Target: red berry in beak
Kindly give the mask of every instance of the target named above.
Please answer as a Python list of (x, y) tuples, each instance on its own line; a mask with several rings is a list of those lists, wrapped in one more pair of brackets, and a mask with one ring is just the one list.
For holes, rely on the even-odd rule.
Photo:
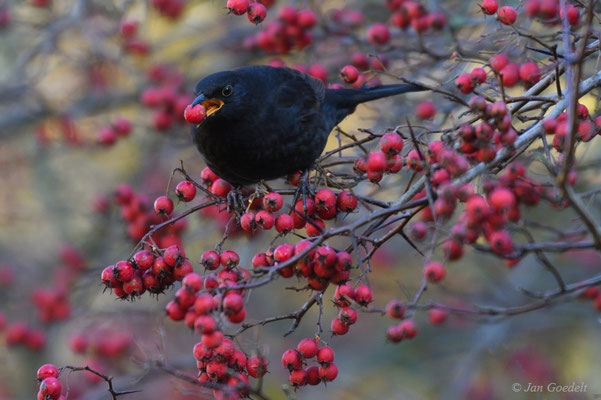
[(190, 123), (197, 124), (201, 123), (205, 119), (206, 115), (206, 109), (200, 104), (198, 104), (193, 106), (189, 105), (185, 108), (184, 115), (185, 120)]

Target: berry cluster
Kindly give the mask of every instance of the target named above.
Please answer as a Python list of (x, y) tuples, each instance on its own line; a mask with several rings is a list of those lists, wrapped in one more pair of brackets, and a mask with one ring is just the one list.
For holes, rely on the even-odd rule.
[[(539, 18), (545, 25), (555, 25), (560, 24), (564, 14), (564, 10), (560, 8), (560, 0), (526, 0), (523, 5), (525, 14), (530, 18)], [(516, 9), (510, 6), (505, 6), (499, 7), (498, 0), (484, 0), (480, 6), (484, 14), (491, 15), (497, 13), (497, 19), (502, 23), (506, 25), (511, 25), (517, 20), (517, 13)], [(573, 26), (577, 25), (580, 21), (580, 12), (578, 8), (569, 2), (566, 6), (566, 15), (568, 23)]]
[(141, 100), (144, 105), (155, 110), (152, 119), (153, 128), (159, 131), (167, 131), (176, 123), (182, 123), (185, 121), (184, 116), (185, 108), (193, 101), (194, 97), (184, 89), (184, 77), (178, 72), (162, 65), (158, 65), (151, 68), (148, 73), (148, 77), (154, 85), (146, 88), (142, 93)]
[(226, 7), (229, 11), (231, 13), (238, 16), (246, 14), (249, 21), (255, 24), (260, 24), (265, 18), (267, 14), (267, 8), (274, 4), (275, 0), (227, 0)]
[(32, 296), (32, 300), (37, 309), (38, 317), (43, 323), (50, 323), (54, 321), (59, 321), (67, 319), (70, 314), (70, 304), (69, 306), (67, 291), (63, 288), (54, 288), (50, 289), (35, 289)]
[[(447, 258), (451, 260), (459, 259), (463, 254), (463, 245), (474, 243), (482, 234), (488, 242), (492, 252), (504, 257), (509, 257), (513, 250), (513, 242), (509, 233), (505, 228), (508, 223), (520, 221), (521, 216), (520, 205), (532, 206), (538, 203), (542, 195), (547, 195), (544, 185), (528, 177), (524, 166), (519, 163), (514, 163), (507, 168), (507, 172), (499, 177), (498, 181), (485, 181), (484, 188), (487, 198), (475, 193), (472, 185), (465, 185), (454, 189), (448, 185), (442, 185), (438, 191), (438, 197), (434, 203), (434, 210), (439, 218), (449, 218), (453, 213), (457, 205), (457, 201), (465, 203), (465, 211), (459, 215), (458, 221), (452, 226), (450, 235), (443, 244), (443, 249)], [(411, 227), (411, 236), (416, 240), (423, 240), (427, 233), (427, 226), (422, 222), (414, 222)], [(426, 274), (431, 281), (437, 281), (444, 277), (444, 269), (439, 265), (430, 263)], [(434, 222), (434, 216), (430, 208), (425, 208), (420, 214), (420, 219), (425, 222)], [(425, 193), (418, 195), (424, 197)]]
[[(313, 38), (310, 31), (316, 24), (317, 20), (315, 13), (309, 9), (298, 9), (291, 5), (284, 5), (278, 10), (277, 21), (268, 21), (265, 25), (263, 29), (254, 36), (247, 39), (245, 46), (251, 49), (258, 48), (268, 53), (284, 54), (288, 52), (294, 48), (299, 49), (305, 48), (313, 42)], [(252, 20), (250, 14), (248, 18)]]
[(126, 19), (121, 21), (119, 28), (119, 32), (123, 41), (123, 47), (125, 51), (131, 54), (144, 55), (148, 54), (150, 50), (150, 45), (145, 41), (138, 36), (138, 29), (139, 23), (135, 20)]
[[(295, 387), (299, 387), (307, 385), (315, 386), (322, 382), (331, 382), (338, 376), (338, 368), (334, 361), (334, 352), (332, 348), (326, 345), (319, 347), (319, 338), (305, 338), (299, 342), (296, 349), (288, 349), (283, 354), (281, 360), (283, 366), (290, 371), (289, 382)], [(306, 367), (306, 362), (314, 357), (320, 366), (312, 366)]]
[[(148, 198), (144, 195), (136, 194), (129, 185), (123, 184), (117, 187), (114, 194), (115, 203), (121, 207), (121, 216), (126, 223), (128, 236), (135, 242), (139, 241), (149, 230), (151, 225), (155, 225), (162, 222), (163, 215), (160, 213), (168, 214), (172, 211), (173, 205), (168, 197), (159, 197), (155, 203), (155, 210), (157, 205), (162, 206), (155, 213), (150, 206)], [(181, 245), (181, 240), (180, 236), (187, 227), (186, 219), (181, 219), (162, 230), (154, 234), (152, 238), (157, 245), (162, 248), (166, 248), (172, 245)], [(172, 210), (168, 213), (165, 211)]]
[(3, 330), (6, 324), (5, 334), (4, 334), (6, 345), (10, 347), (20, 345), (22, 345), (32, 351), (37, 351), (45, 347), (46, 343), (46, 336), (44, 332), (38, 329), (21, 322), (14, 322), (7, 325), (3, 315), (0, 315), (0, 331)]
[(60, 372), (57, 367), (51, 364), (44, 364), (37, 370), (37, 377), (39, 384), (39, 390), (37, 396), (37, 400), (66, 400), (66, 397), (61, 394), (62, 390), (62, 384), (58, 378)]
[(112, 290), (116, 297), (123, 299), (134, 299), (147, 291), (153, 294), (161, 293), (175, 282), (183, 280), (185, 276), (194, 270), (189, 260), (185, 258), (184, 250), (178, 245), (172, 245), (163, 250), (153, 249), (153, 251), (147, 250), (138, 251), (130, 261), (119, 261), (113, 265), (108, 266), (102, 271), (101, 276), (102, 281), (106, 287)]
[(72, 334), (68, 339), (68, 346), (74, 353), (83, 355), (88, 354), (107, 359), (112, 359), (127, 356), (129, 350), (133, 343), (132, 335), (127, 331), (123, 330), (118, 327), (111, 324), (109, 327), (97, 327)]
[(117, 139), (120, 137), (124, 137), (128, 136), (131, 132), (132, 128), (131, 122), (124, 118), (117, 118), (110, 126), (102, 127), (98, 132), (97, 143), (104, 146), (110, 146), (116, 143)]
[(186, 5), (186, 0), (152, 0), (151, 3), (154, 8), (162, 15), (174, 20), (178, 19), (182, 14)]
[(286, 234), (295, 229), (300, 229), (304, 228), (308, 236), (317, 236), (325, 229), (325, 220), (332, 220), (341, 212), (352, 212), (357, 206), (357, 198), (347, 190), (336, 193), (326, 187), (317, 191), (312, 198), (298, 200), (288, 214), (284, 213), (275, 214), (283, 208), (283, 198), (278, 192), (272, 192), (265, 194), (261, 201), (257, 201), (252, 204), (250, 210), (242, 215), (240, 219), (240, 227), (247, 232), (253, 232), (258, 229), (268, 230), (274, 227), (279, 234)]
[[(569, 128), (567, 118), (567, 113), (563, 112), (556, 118), (546, 118), (543, 122), (543, 128), (546, 135), (553, 135), (552, 145), (559, 153), (563, 153), (568, 139)], [(578, 141), (587, 142), (591, 141), (594, 137), (601, 133), (601, 117), (597, 117), (594, 121), (590, 118), (588, 108), (582, 104), (577, 104), (576, 138)]]
[(404, 146), (404, 141), (400, 134), (395, 132), (388, 132), (381, 136), (379, 143), (379, 150), (370, 152), (367, 158), (363, 157), (358, 158), (354, 165), (355, 171), (367, 174), (367, 178), (373, 183), (377, 183), (381, 181), (385, 173), (398, 173), (402, 168), (404, 162), (412, 169), (416, 168), (421, 171), (421, 165), (418, 169), (417, 167), (421, 162), (418, 154), (416, 150), (409, 152), (405, 162), (400, 154)]
[(338, 251), (326, 245), (315, 248), (310, 250), (295, 263), (284, 267), (278, 265), (287, 261), (296, 255), (302, 254), (311, 246), (311, 242), (307, 240), (303, 240), (294, 245), (285, 243), (269, 249), (264, 253), (259, 253), (254, 256), (252, 260), (252, 264), (254, 268), (264, 268), (268, 270), (273, 267), (277, 268), (278, 273), (285, 278), (289, 278), (295, 275), (306, 279), (308, 285), (314, 290), (322, 291), (326, 289), (330, 283), (338, 285), (346, 282), (349, 278), (352, 265), (352, 258), (346, 251)]
[(249, 380), (249, 376), (255, 378), (260, 378), (267, 373), (267, 363), (263, 357), (259, 355), (248, 356), (240, 350), (235, 348), (234, 342), (228, 339), (224, 339), (218, 343), (212, 343), (206, 344), (202, 342), (197, 343), (193, 349), (193, 355), (196, 361), (199, 372), (198, 377), (198, 382), (211, 382), (220, 383), (226, 385), (226, 389), (214, 389), (213, 394), (216, 399), (237, 399), (248, 396)]
[[(491, 58), (488, 63), (491, 69), (498, 77), (500, 82), (504, 87), (509, 88), (513, 87), (521, 81), (526, 87), (530, 87), (537, 83), (541, 77), (541, 72), (539, 67), (534, 61), (528, 61), (521, 64), (513, 63), (506, 54), (502, 53)], [(471, 93), (477, 86), (487, 81), (487, 74), (484, 68), (476, 67), (469, 73), (462, 74), (456, 79), (455, 84), (460, 91), (465, 94)]]
[(368, 286), (362, 285), (355, 288), (348, 283), (345, 283), (338, 286), (333, 296), (333, 305), (339, 309), (338, 315), (331, 321), (330, 330), (331, 328), (332, 335), (343, 335), (349, 332), (350, 326), (357, 322), (358, 315), (357, 311), (350, 307), (351, 305), (351, 300), (361, 307), (367, 307), (373, 300), (373, 294), (371, 290)]
[(429, 30), (441, 30), (446, 24), (446, 19), (445, 15), (439, 12), (429, 12), (425, 6), (416, 1), (406, 0), (386, 0), (386, 5), (393, 13), (390, 19), (391, 24), (401, 29), (405, 29), (409, 27), (413, 28), (416, 32), (420, 34)]

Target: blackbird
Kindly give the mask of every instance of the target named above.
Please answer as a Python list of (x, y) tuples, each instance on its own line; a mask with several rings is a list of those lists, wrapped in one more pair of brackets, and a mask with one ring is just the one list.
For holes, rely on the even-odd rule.
[(422, 88), (407, 84), (401, 84), (351, 89), (326, 89), (321, 81), (306, 74), (289, 68), (264, 66), (247, 66), (228, 71), (214, 73), (199, 81), (195, 88), (196, 97), (192, 105), (202, 104), (206, 110), (206, 117), (203, 122), (193, 127), (193, 140), (208, 165), (215, 173), (235, 186), (242, 186), (282, 177), (296, 172), (309, 170), (325, 148), (329, 132), (361, 103), (399, 94), (423, 90)]

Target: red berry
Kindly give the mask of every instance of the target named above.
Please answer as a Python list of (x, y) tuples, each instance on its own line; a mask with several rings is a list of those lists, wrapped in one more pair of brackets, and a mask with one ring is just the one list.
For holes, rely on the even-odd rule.
[(105, 127), (101, 129), (100, 129), (98, 133), (98, 143), (107, 146), (109, 146), (115, 143), (117, 139), (117, 134), (115, 130), (111, 127)]
[[(578, 24), (580, 20), (580, 18), (579, 9), (572, 4), (566, 4), (566, 11), (565, 15), (567, 16), (568, 23), (573, 26)], [(560, 17), (563, 18), (564, 16), (564, 8), (560, 9)]]
[(383, 152), (380, 151), (376, 152), (371, 152), (368, 157), (367, 166), (368, 172), (372, 171), (375, 172), (381, 172), (385, 171), (387, 164), (386, 156)]
[(329, 364), (333, 362), (334, 360), (334, 352), (332, 348), (328, 346), (323, 346), (318, 350), (317, 355), (317, 361), (321, 364)]
[(186, 310), (182, 309), (179, 304), (175, 301), (171, 300), (166, 306), (166, 313), (169, 318), (174, 321), (179, 321), (184, 319), (185, 318)]
[(289, 349), (283, 353), (281, 361), (283, 366), (291, 371), (302, 367), (302, 360), (300, 355), (298, 351), (294, 349)]
[(367, 33), (368, 39), (372, 44), (377, 45), (382, 45), (387, 43), (390, 39), (390, 33), (389, 29), (387, 25), (382, 23), (376, 23), (369, 27)]
[(319, 375), (322, 380), (327, 382), (328, 381), (332, 381), (337, 377), (338, 373), (338, 368), (336, 364), (334, 363), (329, 363), (331, 364), (319, 366)]
[(302, 386), (306, 385), (307, 381), (307, 373), (304, 369), (300, 368), (302, 369), (296, 369), (291, 371), (289, 378), (290, 383), (295, 387)]
[(188, 181), (183, 181), (178, 183), (175, 189), (175, 192), (180, 201), (189, 202), (195, 198), (196, 194), (196, 188), (192, 182)]
[(41, 381), (49, 377), (58, 378), (59, 374), (59, 372), (56, 366), (52, 364), (43, 364), (37, 371), (37, 379)]
[(171, 267), (174, 267), (180, 263), (185, 257), (185, 251), (178, 245), (173, 245), (164, 250), (163, 259), (166, 264)]
[(300, 28), (305, 29), (309, 29), (316, 25), (317, 19), (315, 13), (310, 9), (304, 9), (298, 11), (297, 16), (297, 24)]
[[(194, 305), (194, 309), (198, 315), (206, 315), (211, 312), (216, 308), (215, 302), (212, 296), (207, 293), (203, 293), (198, 296), (195, 301)], [(206, 278), (205, 280), (205, 288), (206, 286)]]
[(514, 193), (509, 189), (502, 187), (500, 187), (493, 190), (489, 195), (488, 199), (490, 204), (495, 210), (500, 211), (509, 210), (515, 206), (516, 200)]
[(258, 253), (253, 257), (252, 262), (253, 267), (257, 268), (261, 267), (265, 267), (270, 265), (270, 262), (269, 262), (265, 253)]
[(347, 83), (353, 83), (357, 80), (359, 76), (359, 72), (355, 66), (351, 65), (345, 65), (341, 70), (340, 75), (343, 81)]
[(326, 68), (322, 65), (320, 64), (314, 64), (309, 67), (307, 73), (310, 75), (320, 80), (325, 83), (327, 82), (328, 72)]
[(499, 230), (491, 233), (488, 239), (492, 251), (500, 255), (505, 255), (510, 254), (513, 250), (513, 242), (509, 233), (503, 230)]
[(305, 230), (307, 235), (311, 237), (313, 237), (321, 235), (325, 230), (325, 224), (322, 220), (318, 219), (313, 219), (305, 225)]
[(273, 227), (275, 223), (275, 219), (274, 215), (270, 212), (265, 210), (261, 210), (256, 214), (255, 218), (255, 222), (258, 227), (264, 230), (268, 230), (272, 228)]
[(519, 67), (519, 71), (520, 79), (528, 85), (532, 85), (538, 82), (541, 78), (541, 74), (538, 65), (534, 62), (526, 62)]
[(387, 305), (386, 306), (386, 313), (388, 317), (395, 319), (401, 319), (405, 314), (407, 309), (406, 308), (403, 304), (403, 303), (396, 299), (392, 299), (394, 300), (389, 301)]
[(473, 85), (473, 81), (470, 75), (466, 73), (463, 74), (462, 74), (456, 79), (455, 83), (456, 87), (460, 90), (461, 93), (466, 94), (471, 93), (474, 89)]
[(113, 127), (118, 136), (127, 136), (131, 132), (132, 128), (131, 122), (129, 120), (120, 117), (114, 122), (113, 123)]
[(445, 277), (446, 271), (443, 265), (439, 262), (431, 261), (425, 265), (423, 272), (425, 277), (432, 283), (436, 283), (440, 281)]
[(247, 12), (247, 11), (249, 7), (249, 0), (227, 0), (226, 6), (231, 13), (235, 15), (242, 15)]
[(351, 61), (354, 66), (358, 69), (362, 71), (368, 70), (369, 68), (369, 60), (367, 56), (363, 53), (359, 52), (355, 52), (351, 57)]
[(226, 197), (228, 193), (232, 190), (232, 185), (228, 182), (220, 178), (218, 178), (218, 179), (214, 181), (210, 188), (210, 192), (215, 195), (221, 197)]
[(517, 17), (517, 13), (515, 9), (513, 7), (509, 6), (502, 6), (498, 11), (497, 15), (497, 19), (502, 23), (506, 25), (511, 25), (516, 21)]
[(507, 55), (503, 53), (502, 53), (493, 57), (490, 61), (491, 68), (496, 71), (499, 72), (508, 65), (510, 61)]
[(60, 381), (55, 377), (49, 377), (44, 379), (41, 383), (39, 388), (39, 392), (44, 399), (58, 399), (61, 394), (62, 388)]
[(230, 269), (234, 268), (238, 265), (240, 260), (239, 255), (235, 252), (231, 250), (226, 250), (221, 254), (220, 259), (221, 265), (228, 269)]
[(193, 293), (197, 292), (203, 288), (203, 281), (204, 283), (202, 276), (196, 273), (191, 273), (187, 275), (186, 275), (182, 281), (182, 285), (190, 291), (195, 292)]
[(294, 224), (293, 217), (287, 214), (281, 214), (276, 217), (275, 224), (275, 228), (278, 233), (285, 234), (292, 231), (294, 228)]
[(254, 378), (259, 378), (263, 376), (267, 371), (267, 362), (260, 356), (255, 355), (247, 359), (246, 368), (249, 375)]
[(304, 359), (308, 359), (312, 358), (316, 356), (318, 351), (318, 346), (317, 341), (313, 338), (305, 338), (300, 341), (297, 346), (297, 351), (301, 354)]
[(226, 314), (234, 314), (240, 312), (244, 306), (244, 298), (240, 294), (234, 293), (228, 293), (223, 300), (223, 309)]
[(477, 84), (481, 84), (485, 82), (487, 78), (487, 74), (483, 67), (476, 67), (471, 70), (470, 75), (473, 81)]
[(115, 265), (113, 272), (116, 279), (121, 282), (125, 282), (129, 281), (133, 278), (134, 272), (134, 267), (129, 262), (123, 261), (118, 261)]
[(264, 21), (267, 13), (266, 7), (260, 3), (253, 3), (249, 5), (247, 13), (247, 17), (249, 21), (255, 24), (258, 24)]
[(273, 253), (273, 257), (275, 262), (281, 263), (286, 261), (294, 256), (295, 249), (293, 245), (285, 243), (276, 247), (276, 248)]
[(332, 335), (343, 335), (349, 332), (350, 327), (349, 325), (344, 323), (341, 319), (337, 317), (332, 320), (330, 328), (332, 333)]
[(220, 264), (220, 256), (216, 251), (212, 250), (203, 253), (200, 260), (201, 265), (203, 265), (206, 269), (210, 270), (214, 270), (218, 268)]
[(357, 311), (353, 310), (354, 309), (347, 307), (343, 307), (339, 312), (338, 317), (344, 324), (349, 325), (353, 325), (357, 320), (358, 316)]
[(444, 310), (442, 310), (438, 308), (434, 308), (428, 311), (428, 319), (431, 324), (436, 325), (441, 324), (445, 321), (448, 316), (448, 312)]
[(417, 334), (417, 328), (413, 320), (405, 320), (399, 324), (399, 327), (405, 338), (410, 339), (414, 338)]
[(340, 211), (345, 212), (350, 212), (356, 209), (358, 202), (356, 197), (347, 191), (341, 191), (337, 196), (337, 207)]
[[(388, 155), (394, 155), (399, 153), (402, 151), (404, 143), (402, 137), (398, 134), (394, 132), (389, 132), (382, 136), (379, 142), (379, 146), (382, 152)], [(370, 169), (370, 165), (368, 160), (368, 164), (367, 168)], [(381, 162), (381, 159), (376, 161)], [(375, 161), (372, 159), (372, 163)], [(373, 154), (378, 154), (377, 152)], [(374, 170), (372, 165), (372, 170)], [(371, 158), (371, 152), (370, 155)]]
[(436, 112), (436, 108), (433, 102), (431, 101), (426, 100), (419, 103), (416, 108), (415, 112), (417, 117), (424, 120), (431, 119), (433, 118)]
[(203, 183), (208, 187), (212, 185), (219, 178), (209, 167), (205, 167), (201, 172), (200, 176)]
[(497, 0), (483, 0), (481, 7), (483, 12), (488, 15), (492, 15), (497, 12), (498, 6)]
[(247, 232), (251, 232), (255, 230), (256, 226), (255, 219), (255, 214), (250, 212), (248, 212), (243, 214), (240, 218), (240, 225), (243, 230)]
[(291, 5), (284, 5), (279, 9), (278, 14), (278, 19), (279, 19), (289, 25), (295, 25), (297, 22), (298, 15), (295, 7)]
[(527, 16), (531, 18), (533, 18), (537, 16), (537, 15), (540, 11), (541, 3), (540, 5), (540, 0), (526, 0), (525, 4), (524, 5), (524, 11)]
[(185, 107), (184, 114), (184, 119), (189, 123), (195, 124), (199, 124), (205, 120), (206, 116), (206, 111), (204, 107), (200, 104), (193, 105), (195, 106), (189, 105)]
[(500, 72), (502, 82), (505, 87), (513, 87), (518, 83), (520, 78), (519, 67), (516, 63), (510, 63), (504, 67)]
[(274, 192), (270, 192), (265, 195), (263, 199), (263, 204), (266, 210), (270, 212), (276, 212), (280, 210), (282, 208), (283, 204), (283, 200), (282, 196), (278, 193)]
[(369, 303), (373, 301), (373, 295), (371, 289), (367, 286), (363, 285), (361, 286), (360, 286), (355, 289), (354, 300), (359, 304), (363, 306), (365, 306), (369, 304)]
[(165, 196), (160, 196), (155, 200), (154, 205), (154, 209), (157, 214), (166, 215), (167, 215), (171, 214), (174, 208), (174, 206), (173, 202), (169, 197)]

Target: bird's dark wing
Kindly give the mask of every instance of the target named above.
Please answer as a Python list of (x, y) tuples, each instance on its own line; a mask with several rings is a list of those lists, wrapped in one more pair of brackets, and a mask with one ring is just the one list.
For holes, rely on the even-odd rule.
[(286, 68), (277, 68), (280, 83), (276, 88), (276, 93), (274, 94), (275, 104), (278, 109), (292, 109), (296, 115), (295, 122), (303, 124), (313, 119), (321, 110), (321, 105), (325, 96), (325, 88), (322, 82), (312, 77), (295, 70)]

